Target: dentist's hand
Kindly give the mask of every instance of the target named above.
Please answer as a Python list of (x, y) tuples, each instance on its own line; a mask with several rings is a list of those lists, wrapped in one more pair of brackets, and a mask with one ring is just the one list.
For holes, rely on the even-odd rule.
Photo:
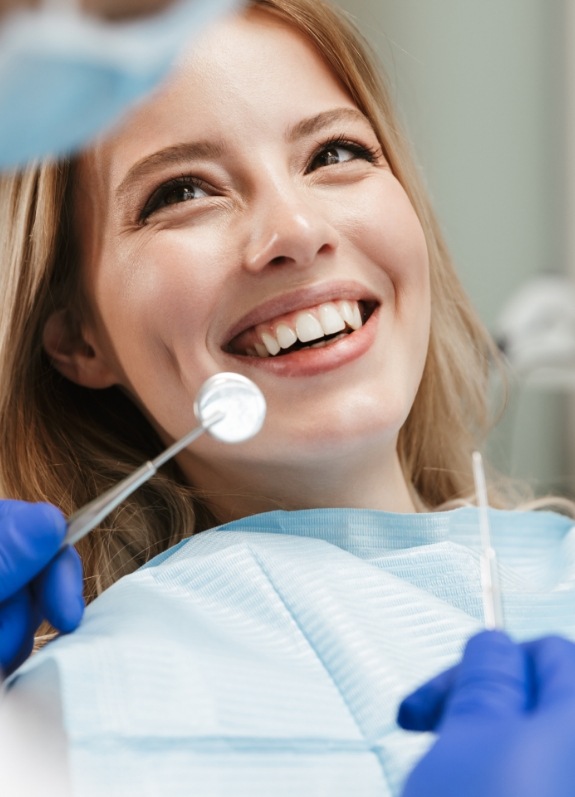
[(403, 701), (397, 722), (408, 730), (435, 730), (439, 735), (437, 742), (414, 769), (407, 781), (402, 797), (511, 797), (573, 797), (575, 793), (575, 645), (563, 638), (552, 637), (517, 645), (501, 632), (483, 632), (469, 641), (462, 662), (426, 684)]
[(82, 592), (82, 568), (79, 556), (73, 548), (67, 548), (57, 553), (66, 531), (66, 522), (59, 510), (48, 504), (32, 504), (20, 501), (4, 500), (0, 502), (0, 674), (7, 675), (23, 662), (32, 651), (34, 632), (44, 618), (62, 633), (72, 631), (80, 622), (84, 608)]

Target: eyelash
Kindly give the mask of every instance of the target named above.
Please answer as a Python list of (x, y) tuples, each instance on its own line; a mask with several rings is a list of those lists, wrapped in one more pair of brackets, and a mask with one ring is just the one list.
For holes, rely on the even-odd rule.
[[(380, 147), (370, 147), (349, 139), (343, 136), (336, 136), (319, 144), (316, 150), (310, 160), (310, 165), (323, 153), (332, 148), (341, 148), (346, 149), (351, 152), (356, 156), (353, 160), (358, 159), (362, 159), (372, 164), (376, 164), (382, 155)], [(309, 169), (305, 173), (309, 173)]]
[[(351, 160), (362, 159), (372, 164), (376, 164), (381, 156), (381, 149), (367, 146), (341, 136), (335, 136), (319, 144), (311, 157), (305, 173), (308, 174), (315, 170), (311, 167), (321, 154), (333, 148), (348, 149), (355, 157)], [(189, 186), (196, 188), (207, 188), (206, 183), (199, 179), (188, 175), (182, 175), (170, 179), (154, 190), (146, 202), (139, 216), (139, 223), (144, 224), (153, 213), (165, 206), (163, 204), (171, 191), (177, 188), (182, 188)], [(326, 169), (327, 165), (316, 167)]]
[(187, 175), (182, 175), (170, 179), (162, 184), (154, 190), (146, 202), (139, 216), (139, 223), (144, 224), (151, 214), (163, 207), (162, 203), (164, 202), (171, 191), (177, 188), (191, 187), (198, 188), (207, 189), (207, 184), (203, 181), (197, 178)]

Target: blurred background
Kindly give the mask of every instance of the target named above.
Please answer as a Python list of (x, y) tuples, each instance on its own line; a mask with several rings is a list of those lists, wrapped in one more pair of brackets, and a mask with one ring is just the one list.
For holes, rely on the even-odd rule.
[(386, 69), (392, 92), (463, 282), (482, 319), (508, 353), (511, 377), (507, 409), (491, 435), (487, 452), (502, 471), (530, 482), (537, 495), (550, 491), (575, 497), (575, 236), (575, 28), (575, 0), (337, 0), (367, 36)]

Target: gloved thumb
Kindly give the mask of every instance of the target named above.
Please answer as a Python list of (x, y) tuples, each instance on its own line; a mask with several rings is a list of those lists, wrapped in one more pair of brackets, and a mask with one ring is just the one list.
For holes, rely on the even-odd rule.
[(434, 731), (441, 719), (443, 714), (445, 703), (456, 681), (459, 670), (459, 664), (442, 672), (422, 685), (403, 700), (399, 707), (397, 719), (398, 725), (405, 730), (416, 731)]
[(528, 654), (523, 647), (512, 642), (506, 634), (498, 631), (483, 631), (468, 641), (463, 658), (459, 666), (453, 688), (446, 701), (439, 729), (469, 719), (476, 723), (482, 719), (496, 720), (518, 714), (531, 705), (533, 692), (532, 673)]

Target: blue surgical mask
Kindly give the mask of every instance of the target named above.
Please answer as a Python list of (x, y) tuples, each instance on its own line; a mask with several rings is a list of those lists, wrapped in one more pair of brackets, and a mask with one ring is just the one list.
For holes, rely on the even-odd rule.
[(240, 4), (240, 0), (180, 0), (161, 13), (127, 22), (112, 23), (86, 16), (74, 7), (74, 0), (46, 0), (40, 10), (18, 12), (9, 16), (0, 28), (0, 168), (19, 166), (34, 158), (62, 155), (75, 151), (95, 135), (111, 127), (122, 113), (144, 96), (166, 76), (184, 45), (216, 17)]

